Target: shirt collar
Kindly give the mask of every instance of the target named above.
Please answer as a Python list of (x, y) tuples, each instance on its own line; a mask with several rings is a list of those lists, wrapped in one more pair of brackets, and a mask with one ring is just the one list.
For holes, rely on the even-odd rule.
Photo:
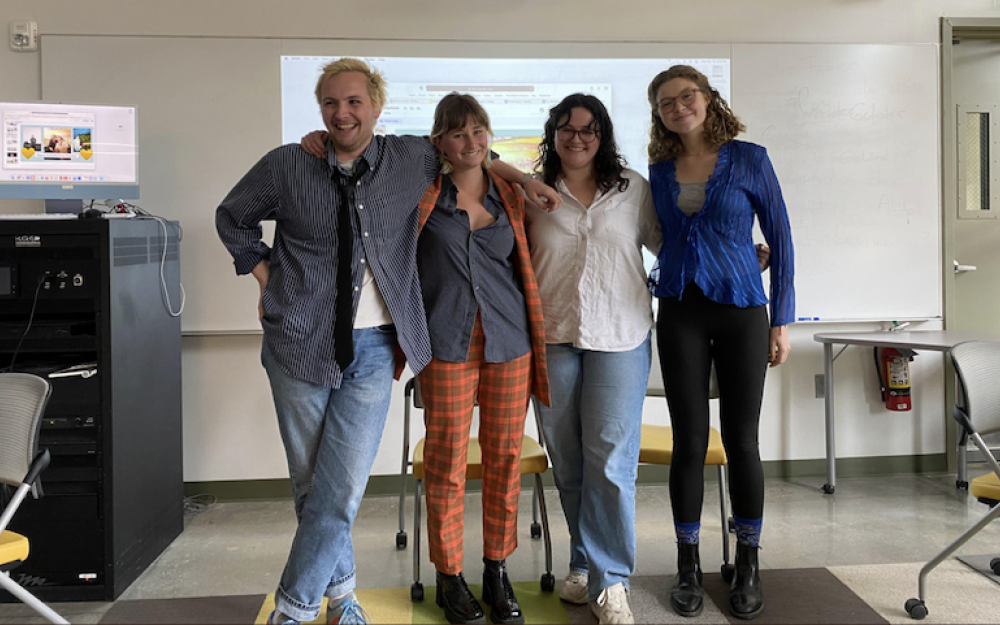
[[(488, 186), (487, 192), (483, 202), (486, 209), (496, 217), (505, 210), (502, 198), (499, 191), (494, 183), (493, 178), (487, 173), (486, 177)], [(457, 188), (454, 184), (450, 175), (443, 175), (438, 203), (438, 207), (444, 207), (450, 210), (457, 209)]]
[[(368, 171), (374, 169), (380, 152), (379, 147), (380, 136), (375, 135), (361, 154), (355, 159), (354, 168), (356, 170), (360, 160), (365, 160), (368, 165)], [(331, 141), (327, 140), (327, 161), (332, 172), (337, 171), (339, 167), (335, 150)]]
[[(572, 194), (569, 190), (562, 177), (557, 176), (555, 190), (569, 198), (570, 198), (582, 208), (586, 209)], [(606, 191), (598, 189), (591, 206), (593, 206), (606, 195), (616, 190), (618, 186), (613, 186), (610, 190)]]

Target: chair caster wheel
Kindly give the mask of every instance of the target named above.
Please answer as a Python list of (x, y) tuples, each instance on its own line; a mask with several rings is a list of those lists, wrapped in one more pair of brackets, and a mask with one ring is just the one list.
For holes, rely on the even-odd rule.
[(905, 608), (910, 617), (915, 620), (922, 620), (927, 616), (928, 611), (923, 601), (911, 597), (905, 604)]
[(401, 531), (396, 534), (396, 548), (400, 550), (406, 549), (407, 545), (407, 535), (405, 531)]
[(536, 522), (531, 524), (530, 530), (530, 534), (532, 539), (537, 539), (541, 538), (542, 533), (540, 524)]
[(721, 568), (721, 573), (724, 580), (726, 584), (730, 584), (734, 576), (735, 570), (734, 564), (724, 564)]
[(424, 598), (424, 588), (421, 582), (415, 582), (411, 587), (411, 602), (422, 602)]
[(1000, 558), (993, 558), (990, 562), (990, 567), (995, 575), (1000, 575)]
[(555, 588), (555, 577), (550, 573), (546, 573), (541, 576), (540, 584), (541, 590), (548, 593), (553, 592)]
[(824, 484), (822, 488), (822, 491), (826, 494), (833, 494), (835, 491), (835, 486), (830, 485), (828, 484)]
[(967, 481), (956, 480), (956, 488), (960, 490), (968, 490), (969, 488), (969, 482)]

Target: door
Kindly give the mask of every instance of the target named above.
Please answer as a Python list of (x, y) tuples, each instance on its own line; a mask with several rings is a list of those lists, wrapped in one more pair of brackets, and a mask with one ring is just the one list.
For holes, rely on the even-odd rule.
[(957, 176), (951, 214), (953, 238), (950, 255), (954, 269), (951, 309), (947, 321), (948, 329), (972, 330), (1000, 336), (1000, 185), (997, 158), (1000, 152), (1000, 29), (995, 39), (963, 38), (960, 30), (954, 37), (952, 48), (952, 95), (955, 114), (954, 161), (944, 165), (953, 167)]
[[(942, 21), (943, 51), (943, 169), (945, 252), (944, 294), (946, 329), (967, 330), (1000, 337), (1000, 165), (1000, 19), (948, 19)], [(961, 461), (955, 454), (957, 432), (948, 441), (949, 468), (956, 468)], [(949, 407), (955, 400), (955, 387), (949, 383), (946, 387), (946, 402)], [(995, 436), (986, 438), (992, 448), (1000, 446), (1000, 440)], [(969, 461), (977, 460), (978, 453), (969, 452)]]

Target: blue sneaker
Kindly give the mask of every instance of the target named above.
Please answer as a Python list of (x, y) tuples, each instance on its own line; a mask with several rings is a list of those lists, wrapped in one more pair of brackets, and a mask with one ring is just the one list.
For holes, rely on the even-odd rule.
[[(300, 622), (290, 618), (274, 609), (267, 619), (267, 625), (300, 625)], [(280, 615), (281, 620), (276, 620), (276, 615)]]
[(328, 605), (328, 616), (332, 616), (329, 621), (329, 625), (366, 625), (372, 623), (370, 616), (367, 613), (360, 605), (355, 594), (352, 592), (341, 599), (338, 606), (331, 609)]

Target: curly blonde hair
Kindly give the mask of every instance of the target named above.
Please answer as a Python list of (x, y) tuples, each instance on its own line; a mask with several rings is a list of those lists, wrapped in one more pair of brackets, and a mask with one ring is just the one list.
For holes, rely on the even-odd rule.
[(705, 140), (713, 147), (718, 147), (732, 140), (746, 128), (733, 113), (728, 104), (718, 91), (711, 86), (706, 76), (693, 67), (684, 65), (675, 65), (657, 75), (650, 84), (648, 90), (648, 98), (651, 108), (651, 120), (650, 141), (648, 147), (648, 159), (651, 164), (675, 158), (682, 154), (684, 149), (680, 136), (665, 127), (659, 114), (657, 98), (660, 87), (667, 82), (676, 78), (682, 78), (692, 81), (708, 99), (707, 113), (704, 128)]
[(355, 72), (363, 74), (367, 81), (367, 88), (369, 96), (375, 109), (381, 111), (387, 99), (387, 84), (381, 72), (373, 68), (360, 59), (345, 57), (332, 62), (324, 66), (315, 88), (315, 94), (318, 102), (322, 107), (322, 87), (326, 80), (338, 74), (349, 72)]

